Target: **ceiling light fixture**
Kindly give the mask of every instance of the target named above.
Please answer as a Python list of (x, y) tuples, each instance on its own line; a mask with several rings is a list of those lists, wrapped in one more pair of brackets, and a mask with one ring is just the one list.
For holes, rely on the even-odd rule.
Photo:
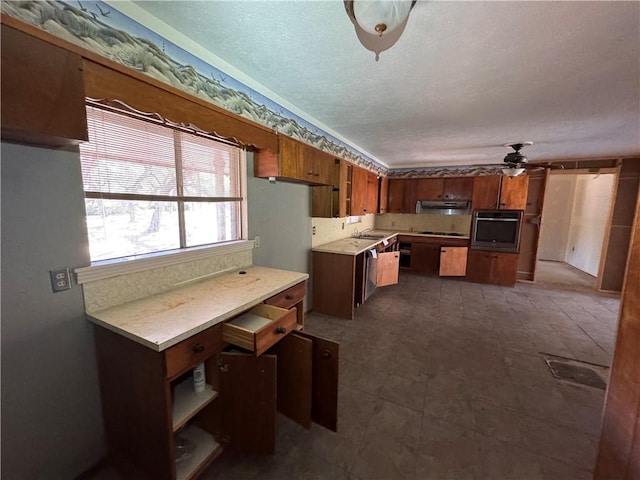
[(368, 49), (376, 53), (376, 62), (379, 58), (379, 53), (389, 48), (397, 42), (405, 27), (410, 13), (417, 0), (344, 0), (345, 9), (356, 30), (357, 35), (361, 43)]
[(509, 177), (515, 177), (521, 174), (525, 171), (525, 168), (503, 168), (502, 170), (503, 174)]

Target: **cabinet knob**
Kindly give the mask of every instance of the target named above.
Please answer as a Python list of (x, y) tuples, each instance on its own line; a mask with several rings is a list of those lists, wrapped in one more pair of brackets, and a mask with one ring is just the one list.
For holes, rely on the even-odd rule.
[(281, 326), (276, 328), (275, 333), (280, 334), (282, 334), (286, 333), (286, 328)]
[(328, 350), (324, 350), (322, 354), (323, 357), (326, 358), (331, 358), (332, 356), (331, 352)]
[(197, 343), (199, 344), (195, 344), (192, 348), (192, 351), (195, 353), (200, 353), (204, 351), (205, 350), (205, 346), (201, 344)]
[(288, 295), (285, 295), (285, 299), (288, 300), (293, 300), (294, 298), (294, 296), (290, 294), (286, 294)]

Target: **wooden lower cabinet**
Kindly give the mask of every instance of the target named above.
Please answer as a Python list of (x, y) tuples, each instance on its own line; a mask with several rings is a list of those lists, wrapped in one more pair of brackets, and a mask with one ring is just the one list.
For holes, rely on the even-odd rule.
[(439, 276), (459, 276), (463, 277), (466, 276), (468, 252), (468, 247), (459, 247), (447, 246), (449, 247), (442, 246), (440, 249), (440, 255)]
[[(275, 451), (276, 415), (279, 411), (307, 428), (314, 422), (333, 430), (337, 430), (337, 403), (339, 344), (295, 329), (279, 338), (262, 356), (224, 343), (221, 322), (163, 351), (157, 351), (98, 325), (94, 328), (104, 420), (109, 458), (127, 478), (162, 480), (196, 479), (225, 448), (251, 453), (269, 454)], [(204, 363), (206, 384), (203, 393), (193, 394), (193, 368), (200, 362)], [(273, 302), (281, 304), (294, 300), (296, 289), (272, 298)], [(182, 453), (184, 446), (194, 449), (183, 460)], [(303, 304), (299, 303), (291, 309), (301, 308)]]
[(517, 279), (518, 253), (507, 253), (488, 251), (470, 249), (468, 253), (466, 279), (473, 282), (510, 286), (515, 285)]
[(411, 249), (411, 271), (418, 273), (433, 274), (438, 274), (440, 251), (440, 245), (438, 244), (414, 242)]
[(388, 246), (392, 251), (377, 254), (377, 260), (375, 270), (368, 270), (367, 258), (364, 252), (356, 255), (322, 252), (313, 252), (312, 262), (313, 274), (313, 310), (317, 312), (335, 316), (342, 318), (353, 319), (355, 314), (355, 309), (367, 300), (367, 288), (371, 288), (371, 284), (382, 286), (396, 284), (398, 280), (400, 253), (395, 250), (395, 243)]

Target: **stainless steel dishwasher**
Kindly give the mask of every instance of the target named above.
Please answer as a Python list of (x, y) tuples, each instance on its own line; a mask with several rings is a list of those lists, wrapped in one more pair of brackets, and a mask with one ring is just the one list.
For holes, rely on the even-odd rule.
[(365, 279), (365, 284), (364, 301), (366, 302), (369, 297), (373, 294), (377, 286), (377, 253), (375, 248), (365, 251), (366, 268)]

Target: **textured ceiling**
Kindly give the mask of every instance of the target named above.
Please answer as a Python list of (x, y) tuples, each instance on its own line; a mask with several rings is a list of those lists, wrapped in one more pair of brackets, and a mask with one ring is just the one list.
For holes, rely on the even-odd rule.
[(359, 41), (342, 1), (140, 1), (134, 3), (303, 111), (309, 120), (328, 127), (358, 148), (390, 168), (498, 163), (508, 151), (502, 144), (529, 140), (535, 143), (524, 151), (531, 161), (567, 158), (640, 155), (640, 2), (550, 2), (532, 1), (488, 2), (418, 1), (397, 44), (380, 54), (379, 62)]

